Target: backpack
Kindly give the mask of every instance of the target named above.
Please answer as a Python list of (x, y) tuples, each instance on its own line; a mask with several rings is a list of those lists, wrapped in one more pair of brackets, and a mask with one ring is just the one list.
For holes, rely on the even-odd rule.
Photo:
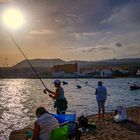
[(121, 106), (117, 106), (116, 110), (115, 111), (114, 121), (117, 122), (122, 122), (127, 120), (127, 118), (128, 120), (126, 111), (125, 107)]
[(83, 116), (80, 116), (78, 120), (79, 126), (86, 129), (88, 126), (88, 118), (82, 115)]

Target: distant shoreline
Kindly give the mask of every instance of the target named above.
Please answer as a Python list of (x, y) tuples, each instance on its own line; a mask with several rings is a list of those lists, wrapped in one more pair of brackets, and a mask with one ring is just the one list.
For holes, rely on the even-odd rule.
[(22, 76), (24, 77), (17, 76), (19, 77), (13, 76), (14, 77), (11, 76), (9, 77), (0, 77), (0, 79), (40, 79), (38, 78), (45, 79), (111, 79), (124, 78), (138, 78), (139, 80), (140, 77), (134, 77), (136, 76), (131, 77), (133, 76), (129, 77), (43, 77), (45, 76), (41, 77), (28, 77)]

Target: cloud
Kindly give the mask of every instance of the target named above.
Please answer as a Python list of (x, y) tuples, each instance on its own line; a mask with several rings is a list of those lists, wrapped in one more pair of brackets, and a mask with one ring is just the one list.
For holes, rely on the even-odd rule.
[(109, 45), (98, 45), (96, 46), (87, 46), (74, 49), (76, 50), (72, 49), (75, 51), (77, 51), (85, 53), (90, 53), (102, 51), (108, 51), (109, 50), (110, 52), (111, 48)]
[[(52, 55), (56, 51), (58, 57), (60, 54), (67, 55), (73, 59), (78, 58), (88, 58), (88, 57), (92, 59), (94, 53), (95, 59), (98, 58), (118, 57), (129, 54), (135, 49), (135, 53), (139, 49), (135, 47), (134, 48), (130, 47), (128, 50), (128, 45), (134, 43), (138, 46), (137, 44), (140, 44), (139, 38), (140, 34), (139, 30), (140, 28), (140, 0), (57, 0), (13, 0), (14, 4), (19, 6), (27, 16), (28, 25), (26, 27), (24, 33), (25, 40), (21, 41), (35, 51), (38, 56), (40, 51), (42, 47), (44, 51), (48, 51), (48, 48), (51, 49)], [(60, 53), (57, 52), (57, 48), (61, 48)], [(4, 2), (4, 0), (0, 0), (0, 2)], [(20, 36), (18, 31), (17, 35)], [(13, 3), (11, 2), (10, 0), (9, 4)], [(46, 57), (46, 55), (43, 56)]]
[(25, 35), (25, 37), (23, 38), (30, 40), (35, 39), (30, 35)]
[(29, 32), (29, 34), (36, 35), (49, 35), (47, 34), (51, 35), (49, 34), (54, 34), (55, 32), (51, 30), (45, 29), (41, 30), (34, 30)]
[(140, 46), (138, 45), (131, 44), (127, 46), (126, 47), (126, 48), (122, 50), (118, 53), (117, 52), (117, 57), (124, 58), (139, 58), (140, 56)]
[(73, 36), (78, 40), (79, 40), (86, 39), (84, 40), (92, 38), (98, 34), (95, 32), (84, 32), (82, 33), (74, 33), (70, 34)]
[(117, 30), (122, 28), (124, 29), (128, 29), (130, 30), (135, 29), (139, 29), (140, 27), (140, 1), (138, 1), (136, 0), (135, 2), (133, 1), (129, 3), (122, 7), (116, 7), (113, 11), (111, 15), (106, 19), (101, 21), (102, 24), (106, 24), (110, 25), (115, 28), (116, 26), (117, 28)]
[[(106, 6), (104, 6), (104, 4), (106, 5), (104, 0), (78, 0), (61, 0), (57, 1), (47, 0), (20, 0), (16, 0), (17, 4), (26, 9), (27, 12), (29, 17), (34, 20), (41, 20), (40, 21), (39, 25), (43, 27), (42, 28), (47, 25), (48, 28), (50, 29), (54, 29), (59, 31), (74, 32), (85, 32), (94, 31), (94, 30), (98, 24), (99, 18), (101, 17), (102, 19), (103, 12), (104, 14), (106, 10)], [(34, 24), (36, 24), (35, 21), (34, 22), (33, 20)]]
[(0, 4), (1, 3), (9, 2), (9, 0), (0, 0)]
[[(103, 25), (105, 24), (101, 24), (101, 21), (105, 23), (109, 23), (113, 20), (110, 21), (110, 19), (114, 19), (112, 15), (117, 14), (114, 12), (110, 15), (113, 9), (117, 9), (119, 7), (124, 8), (127, 6), (123, 6), (130, 1), (128, 0), (123, 0), (123, 2), (120, 0), (109, 0), (61, 0), (57, 1), (47, 0), (16, 0), (17, 3), (20, 4), (20, 7), (24, 7), (29, 15), (30, 18), (34, 20), (34, 24), (36, 24), (36, 20), (39, 20), (38, 26), (40, 26), (43, 28), (48, 27), (46, 28), (52, 30), (53, 29), (58, 31), (75, 33), (82, 33), (97, 32), (106, 29), (108, 27)], [(125, 12), (127, 13), (129, 10)], [(119, 15), (118, 11), (117, 12)]]
[(0, 4), (2, 4), (7, 5), (12, 4), (16, 2), (21, 2), (23, 0), (0, 0)]
[(84, 47), (86, 48), (82, 48), (81, 51), (81, 52), (86, 53), (91, 53), (97, 50), (97, 48), (95, 47)]
[(0, 0), (0, 4), (1, 3), (5, 2), (5, 0)]

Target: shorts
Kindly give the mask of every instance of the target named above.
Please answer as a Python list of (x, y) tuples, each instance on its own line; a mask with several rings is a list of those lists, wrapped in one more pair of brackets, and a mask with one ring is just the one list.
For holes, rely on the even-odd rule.
[(97, 100), (98, 106), (99, 111), (100, 110), (105, 108), (105, 101), (107, 100)]

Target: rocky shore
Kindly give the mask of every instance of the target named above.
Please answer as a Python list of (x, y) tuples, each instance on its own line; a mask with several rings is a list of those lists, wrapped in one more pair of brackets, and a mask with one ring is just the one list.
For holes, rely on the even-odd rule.
[(112, 118), (113, 117), (113, 113), (108, 113), (104, 119), (98, 119), (94, 116), (96, 115), (90, 116), (89, 117), (89, 122), (92, 123), (96, 123), (97, 128), (96, 129), (89, 132), (85, 133), (82, 134), (81, 140), (140, 140), (140, 107), (130, 107), (132, 108), (128, 108), (127, 111), (128, 117), (132, 120), (127, 122), (121, 123), (115, 123)]
[[(88, 117), (89, 121), (89, 123), (95, 123), (96, 125), (96, 129), (91, 130), (88, 132), (83, 132), (81, 138), (81, 140), (140, 140), (140, 107), (131, 107), (127, 109), (127, 112), (129, 119), (130, 117), (131, 121), (120, 123), (115, 123), (112, 118), (113, 118), (113, 112), (111, 113), (107, 113), (105, 117), (106, 118), (101, 119), (97, 119), (94, 114)], [(25, 140), (26, 132), (32, 128), (30, 127), (26, 128), (23, 129), (19, 130), (18, 130), (11, 132), (9, 139), (10, 140)]]

